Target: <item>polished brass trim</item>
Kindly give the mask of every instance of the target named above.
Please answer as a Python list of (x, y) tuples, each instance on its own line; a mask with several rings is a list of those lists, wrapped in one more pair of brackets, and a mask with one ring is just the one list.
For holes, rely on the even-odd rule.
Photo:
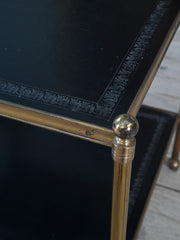
[(127, 114), (124, 114), (119, 116), (114, 120), (113, 125), (113, 130), (115, 135), (113, 140), (112, 155), (114, 162), (114, 171), (113, 184), (112, 205), (111, 228), (111, 240), (125, 240), (126, 238), (127, 218), (128, 214), (128, 210), (129, 194), (131, 174), (132, 163), (134, 156), (136, 140), (135, 141), (135, 136), (137, 133), (139, 126), (137, 120), (133, 117)]
[(129, 139), (124, 140), (124, 139), (119, 138), (115, 136), (113, 140), (113, 145), (112, 150), (113, 160), (117, 162), (122, 164), (126, 164), (134, 159), (135, 147), (136, 141), (135, 143), (135, 138)]
[(128, 162), (127, 164), (122, 164), (115, 161), (114, 162), (114, 170), (113, 187), (112, 208), (111, 232), (111, 240), (125, 240), (126, 238), (127, 219), (128, 211), (129, 193), (131, 172), (132, 162)]
[(42, 111), (40, 111), (30, 108), (0, 100), (0, 116), (2, 116), (17, 120), (23, 122), (40, 127), (41, 127), (59, 132), (69, 135), (73, 136), (103, 145), (110, 147), (112, 146), (113, 138), (113, 131), (109, 129), (95, 125), (79, 121), (61, 116), (47, 113)]
[[(134, 236), (133, 240), (136, 240), (138, 237), (138, 235), (140, 231), (145, 215), (147, 209), (149, 204), (155, 187), (158, 177), (159, 177), (162, 166), (164, 163), (166, 158), (167, 152), (171, 142), (173, 135), (176, 130), (179, 119), (179, 116), (177, 116), (175, 123), (172, 130), (166, 147), (160, 164), (156, 175), (153, 181), (152, 186), (149, 193), (146, 203), (141, 216), (137, 227), (136, 232)], [(169, 111), (165, 111), (163, 112), (167, 112)]]
[(157, 71), (164, 56), (173, 37), (178, 27), (180, 20), (180, 11), (179, 11), (168, 32), (152, 64), (147, 74), (132, 103), (128, 111), (129, 114), (133, 116), (136, 116), (140, 108), (144, 98), (154, 78)]
[(128, 161), (132, 161), (134, 159), (135, 145), (135, 135), (136, 135), (139, 128), (138, 122), (135, 118), (128, 114), (123, 114), (115, 118), (112, 128), (115, 135), (113, 139), (112, 153), (114, 161), (116, 161), (123, 164), (124, 163), (128, 163)]

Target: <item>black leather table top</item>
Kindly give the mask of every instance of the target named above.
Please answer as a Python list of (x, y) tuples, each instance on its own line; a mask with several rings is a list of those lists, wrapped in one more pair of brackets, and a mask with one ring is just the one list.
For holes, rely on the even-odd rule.
[[(109, 240), (110, 236), (113, 163), (110, 148), (92, 143), (51, 131), (32, 126), (1, 117), (0, 120), (0, 143), (1, 149), (0, 172), (0, 239), (5, 240), (68, 240), (72, 239), (77, 240)], [(163, 153), (176, 118), (176, 115), (169, 114), (153, 111), (148, 109), (144, 109), (139, 113), (138, 118), (141, 127), (137, 137), (137, 145), (135, 158), (133, 162), (129, 209), (129, 214), (127, 234), (127, 240), (132, 240), (138, 224), (155, 177), (159, 167)]]
[(146, 1), (138, 0), (129, 0), (125, 1), (115, 0), (94, 0), (90, 1), (84, 0), (33, 0), (29, 1), (19, 0), (0, 0), (0, 99), (20, 104), (49, 112), (66, 116), (104, 126), (111, 127), (112, 121), (117, 114), (126, 112), (135, 96), (158, 50), (180, 7), (180, 0), (150, 0)]

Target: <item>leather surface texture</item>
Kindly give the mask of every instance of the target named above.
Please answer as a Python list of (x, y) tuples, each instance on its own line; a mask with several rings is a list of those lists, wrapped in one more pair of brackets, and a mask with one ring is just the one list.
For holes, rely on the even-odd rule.
[(4, 100), (52, 113), (61, 115), (107, 127), (111, 127), (114, 117), (118, 114), (126, 112), (131, 104), (171, 25), (180, 7), (180, 0), (150, 0), (146, 1), (138, 0), (129, 0), (125, 1), (117, 0), (95, 0), (91, 1), (83, 0), (61, 0), (34, 0), (30, 1), (16, 0), (0, 0), (0, 29), (1, 33), (0, 44), (0, 98)]

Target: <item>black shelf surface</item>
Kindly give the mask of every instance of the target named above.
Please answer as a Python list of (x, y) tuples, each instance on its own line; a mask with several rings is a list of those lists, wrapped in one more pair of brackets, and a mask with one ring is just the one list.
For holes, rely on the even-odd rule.
[[(1, 150), (0, 173), (0, 239), (13, 240), (66, 240), (71, 239), (84, 240), (95, 239), (110, 240), (111, 207), (113, 169), (113, 163), (110, 148), (99, 145), (43, 129), (28, 125), (8, 119), (0, 118), (0, 140)], [(131, 186), (127, 235), (128, 240), (132, 239), (135, 233), (154, 179), (159, 167), (163, 154), (165, 148), (177, 116), (148, 109), (142, 109), (138, 117), (141, 127), (137, 137), (137, 145), (136, 156), (133, 163)]]
[(114, 117), (118, 114), (127, 112), (145, 77), (168, 31), (180, 8), (180, 0), (150, 0), (146, 1), (138, 0), (134, 1), (98, 0), (90, 1), (79, 0), (75, 1), (71, 0), (38, 0), (26, 1), (12, 0), (4, 1), (0, 0), (0, 29), (1, 33), (0, 44), (0, 99), (56, 114), (111, 128)]

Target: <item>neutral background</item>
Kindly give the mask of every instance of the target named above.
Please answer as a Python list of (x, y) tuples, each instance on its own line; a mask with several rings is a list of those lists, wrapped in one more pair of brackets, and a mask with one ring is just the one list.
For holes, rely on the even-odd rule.
[[(180, 240), (180, 171), (174, 172), (164, 165), (162, 169), (154, 191), (147, 211), (141, 229), (138, 240)], [(171, 44), (149, 91), (144, 101), (144, 104), (159, 108), (176, 112), (179, 112), (180, 106), (180, 26)], [(168, 151), (167, 157), (171, 155), (172, 149), (172, 145)]]

